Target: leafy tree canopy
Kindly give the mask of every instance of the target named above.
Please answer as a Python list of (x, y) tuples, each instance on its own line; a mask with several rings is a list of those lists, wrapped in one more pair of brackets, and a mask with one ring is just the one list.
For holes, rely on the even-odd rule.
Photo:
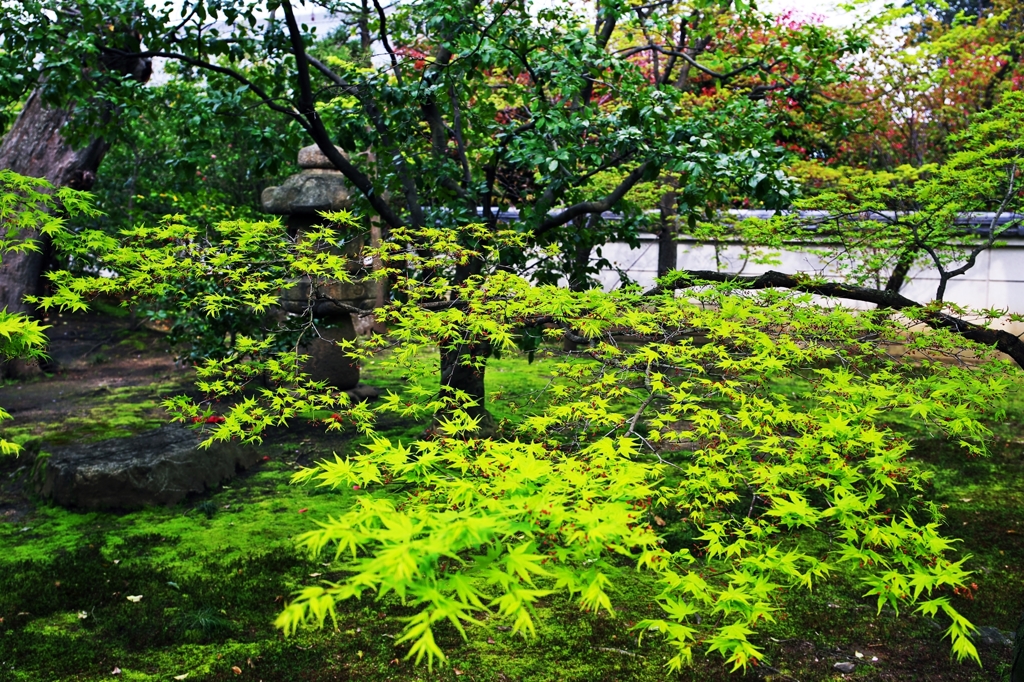
[[(984, 455), (985, 425), (1016, 377), (990, 347), (965, 340), (961, 319), (883, 293), (876, 302), (902, 308), (856, 311), (816, 303), (809, 294), (851, 294), (853, 287), (805, 277), (761, 278), (669, 276), (651, 291), (573, 291), (553, 286), (555, 266), (532, 283), (514, 271), (528, 260), (548, 258), (564, 273), (558, 247), (590, 245), (634, 234), (639, 221), (607, 224), (601, 214), (615, 207), (636, 217), (639, 206), (622, 203), (639, 184), (674, 174), (688, 213), (738, 191), (774, 206), (789, 202), (791, 186), (773, 133), (779, 95), (792, 108), (819, 101), (820, 84), (845, 78), (831, 63), (866, 46), (861, 38), (810, 25), (783, 26), (741, 3), (597, 3), (594, 15), (560, 2), (532, 12), (524, 3), (422, 1), (360, 17), (387, 57), (381, 66), (347, 47), (315, 40), (288, 3), (200, 2), (157, 10), (139, 2), (22, 3), (23, 11), (4, 13), (2, 68), (24, 78), (4, 83), (14, 94), (44, 78), (48, 91), (69, 93), (83, 108), (99, 97), (123, 106), (139, 100), (137, 83), (111, 75), (110, 59), (169, 58), (223, 101), (254, 101), (301, 127), (361, 194), (356, 213), (325, 214), (323, 223), (291, 238), (277, 221), (174, 216), (122, 231), (50, 229), (55, 245), (73, 258), (92, 258), (116, 277), (58, 271), (41, 306), (80, 310), (98, 293), (137, 303), (155, 298), (211, 317), (268, 312), (296, 279), (316, 287), (360, 276), (390, 282), (395, 296), (377, 313), (391, 332), (345, 348), (354, 360), (387, 350), (387, 362), (444, 376), (444, 363), (481, 378), (489, 354), (544, 351), (544, 341), (569, 340), (583, 349), (555, 366), (550, 388), (483, 437), (479, 411), (486, 396), (449, 381), (430, 389), (417, 383), (370, 406), (305, 376), (297, 348), (282, 352), (273, 339), (239, 337), (228, 355), (207, 360), (197, 371), (205, 399), (169, 401), (182, 420), (211, 424), (210, 439), (250, 438), (297, 418), (322, 419), (328, 429), (353, 428), (371, 437), (371, 446), (301, 471), (296, 480), (356, 488), (358, 502), (303, 538), (311, 551), (331, 553), (347, 570), (340, 583), (309, 586), (286, 607), (278, 623), (284, 631), (327, 622), (340, 600), (394, 592), (417, 610), (402, 637), (416, 660), (445, 658), (433, 635), (442, 620), (463, 631), (487, 612), (508, 617), (518, 632), (533, 631), (532, 603), (554, 592), (571, 596), (581, 608), (613, 614), (613, 569), (629, 565), (652, 574), (662, 615), (639, 624), (639, 635), (662, 635), (675, 650), (670, 667), (683, 667), (696, 650), (720, 653), (735, 669), (757, 661), (756, 625), (774, 618), (785, 589), (807, 588), (837, 572), (855, 578), (881, 606), (945, 615), (953, 651), (960, 658), (977, 658), (967, 623), (947, 597), (970, 576), (941, 529), (941, 511), (925, 498), (927, 475), (910, 459), (910, 445), (894, 426), (907, 421), (943, 433), (973, 455)], [(366, 227), (354, 216), (374, 214), (387, 226), (387, 239), (353, 260), (338, 248)], [(386, 414), (434, 419), (424, 436), (398, 443), (379, 434), (378, 419)], [(972, 141), (962, 171), (991, 151), (983, 134)], [(502, 226), (499, 209), (519, 208), (519, 221)], [(209, 421), (217, 398), (233, 398), (218, 419)], [(848, 198), (839, 191), (816, 198), (835, 207)], [(304, 334), (317, 334), (315, 319), (300, 317)], [(872, 207), (891, 200), (875, 185)], [(437, 349), (440, 363), (423, 363), (424, 352)]]
[[(952, 136), (965, 130), (975, 114), (993, 108), (1006, 93), (1024, 88), (1024, 68), (1022, 44), (1024, 17), (1020, 3), (1010, 0), (977, 3), (973, 1), (949, 4), (950, 11), (964, 9), (967, 15), (956, 21), (938, 20), (931, 9), (925, 9), (921, 15), (911, 14), (909, 9), (889, 15), (888, 22), (893, 28), (875, 33), (870, 47), (846, 64), (850, 76), (828, 92), (835, 101), (850, 103), (834, 110), (843, 127), (832, 128), (810, 121), (809, 130), (800, 132), (808, 140), (802, 144), (808, 152), (825, 152), (818, 160), (888, 171), (900, 165), (920, 166), (943, 161), (958, 149)], [(947, 3), (925, 3), (933, 7)], [(970, 12), (970, 5), (981, 12)]]
[[(17, 98), (42, 78), (47, 94), (87, 109), (98, 99), (132, 111), (143, 100), (140, 84), (111, 70), (112, 61), (143, 58), (168, 59), (206, 83), (205, 107), (235, 111), (247, 102), (258, 102), (299, 125), (358, 190), (364, 209), (379, 214), (387, 227), (467, 224), (481, 219), (494, 227), (501, 207), (519, 208), (521, 229), (540, 245), (583, 240), (593, 247), (613, 235), (634, 240), (637, 222), (606, 223), (599, 216), (613, 207), (636, 215), (623, 201), (635, 185), (667, 171), (688, 177), (686, 206), (701, 207), (718, 190), (709, 173), (731, 174), (753, 199), (783, 206), (793, 190), (779, 167), (784, 156), (775, 146), (771, 95), (810, 102), (806, 94), (843, 77), (835, 58), (863, 49), (864, 38), (811, 24), (781, 23), (743, 3), (708, 2), (634, 4), (602, 0), (589, 9), (565, 2), (535, 8), (520, 2), (485, 3), (430, 0), (400, 4), (391, 14), (374, 6), (358, 17), (366, 36), (358, 48), (337, 37), (319, 41), (303, 26), (290, 2), (197, 1), (154, 8), (138, 0), (35, 0), (8, 7), (0, 14), (2, 97)], [(388, 57), (380, 66), (368, 60), (371, 39)], [(95, 134), (103, 120), (83, 114), (81, 129)], [(619, 176), (610, 189), (594, 179), (610, 170)], [(339, 3), (320, 2), (316, 9), (345, 11)], [(336, 143), (351, 153), (345, 157), (333, 148)]]

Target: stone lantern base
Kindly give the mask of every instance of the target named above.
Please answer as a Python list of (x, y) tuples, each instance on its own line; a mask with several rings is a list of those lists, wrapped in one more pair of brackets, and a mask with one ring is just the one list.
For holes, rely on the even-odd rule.
[(353, 340), (357, 337), (350, 315), (332, 321), (332, 327), (318, 328), (320, 335), (309, 343), (302, 351), (310, 357), (303, 368), (314, 380), (321, 381), (326, 380), (331, 386), (346, 391), (357, 387), (361, 375), (358, 363), (346, 357), (344, 352), (335, 342), (342, 340)]
[[(376, 282), (318, 283), (312, 292), (309, 283), (299, 282), (281, 294), (282, 308), (293, 314), (312, 314), (324, 324), (318, 327), (319, 336), (305, 343), (302, 351), (310, 357), (302, 369), (317, 381), (325, 381), (335, 388), (346, 391), (355, 399), (366, 399), (378, 395), (374, 389), (359, 385), (360, 371), (357, 363), (348, 358), (335, 341), (355, 339), (356, 335), (349, 306), (364, 308), (371, 306), (377, 291)], [(286, 179), (281, 186), (266, 188), (261, 197), (264, 212), (286, 216), (289, 233), (301, 239), (301, 232), (320, 222), (319, 212), (346, 209), (351, 206), (351, 194), (346, 179), (315, 145), (300, 149), (297, 160), (301, 172)], [(352, 258), (354, 273), (359, 267), (357, 256), (362, 244), (357, 240), (345, 245), (344, 252)]]

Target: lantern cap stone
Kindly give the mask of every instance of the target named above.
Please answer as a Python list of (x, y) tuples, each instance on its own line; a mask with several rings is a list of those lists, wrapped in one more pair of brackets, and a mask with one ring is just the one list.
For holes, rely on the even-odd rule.
[[(335, 170), (334, 166), (316, 144), (304, 147), (299, 150), (297, 159), (299, 167), (303, 169), (328, 169)], [(341, 148), (336, 146), (335, 148), (343, 157), (348, 158), (347, 153)]]

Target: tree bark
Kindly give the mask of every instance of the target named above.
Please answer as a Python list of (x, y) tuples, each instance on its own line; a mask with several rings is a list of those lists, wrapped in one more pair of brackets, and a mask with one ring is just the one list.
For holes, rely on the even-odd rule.
[[(74, 149), (62, 138), (62, 130), (71, 118), (71, 109), (46, 107), (38, 89), (31, 93), (24, 107), (0, 145), (0, 168), (8, 169), (25, 176), (44, 178), (56, 187), (69, 187), (82, 190), (89, 190), (94, 185), (97, 168), (109, 146), (101, 139), (94, 140), (81, 149)], [(25, 296), (41, 293), (41, 278), (49, 249), (47, 243), (37, 235), (27, 236), (41, 241), (39, 252), (6, 253), (0, 263), (0, 309), (5, 308), (9, 311), (32, 312), (24, 300)]]
[[(478, 427), (472, 435), (479, 438), (492, 437), (496, 431), (496, 421), (486, 407), (485, 376), (487, 359), (491, 353), (490, 341), (479, 339), (468, 339), (447, 348), (440, 347), (440, 393), (441, 397), (464, 409), (472, 417), (479, 419)], [(456, 266), (455, 281), (460, 284), (465, 283), (471, 276), (480, 274), (482, 262), (474, 257), (468, 264)], [(467, 405), (456, 397), (458, 392), (464, 393), (475, 405)], [(435, 422), (450, 416), (451, 410), (447, 409), (435, 416)]]
[[(456, 401), (456, 391), (464, 392), (475, 404), (471, 405), (461, 405), (468, 415), (479, 420), (478, 427), (472, 435), (481, 439), (495, 435), (496, 422), (486, 407), (485, 378), (486, 360), (490, 353), (490, 344), (485, 342), (461, 345), (453, 349), (441, 349), (441, 371), (440, 384), (442, 398)], [(443, 418), (449, 416), (450, 410), (445, 410), (438, 416)], [(473, 363), (479, 363), (479, 367), (474, 367)]]
[[(676, 228), (677, 216), (676, 206), (677, 196), (675, 191), (669, 191), (664, 194), (659, 201), (660, 229), (658, 235), (658, 255), (657, 276), (661, 277), (678, 268), (677, 259)], [(670, 178), (669, 185), (675, 186), (674, 178)]]
[[(570, 271), (578, 274), (572, 277), (568, 283), (570, 291), (581, 292), (589, 289), (589, 283), (586, 276), (586, 270), (589, 265), (592, 247), (580, 241), (575, 247), (573, 261), (573, 266)], [(566, 337), (563, 341), (563, 352), (573, 352), (578, 350), (579, 344)], [(576, 219), (576, 227), (582, 230), (585, 224), (582, 217)], [(587, 221), (593, 221), (598, 214), (593, 214)]]
[[(98, 168), (110, 144), (102, 138), (95, 138), (77, 150), (63, 138), (64, 127), (73, 119), (74, 104), (52, 108), (43, 102), (42, 89), (38, 87), (30, 93), (22, 110), (0, 144), (0, 169), (9, 169), (21, 175), (46, 179), (55, 187), (66, 187), (86, 191), (94, 185)], [(24, 239), (37, 239), (40, 248), (36, 252), (6, 253), (0, 262), (0, 308), (13, 312), (35, 313), (25, 302), (25, 297), (42, 293), (44, 272), (52, 251), (49, 240), (39, 234), (24, 234)], [(110, 54), (100, 57), (100, 67), (104, 71), (130, 77), (139, 82), (147, 82), (152, 73), (152, 59)], [(129, 31), (117, 31), (116, 39), (134, 39), (138, 50), (137, 36)], [(105, 117), (113, 112), (107, 105), (102, 104)], [(9, 366), (4, 373), (18, 372), (18, 368)]]
[(896, 293), (900, 292), (905, 281), (917, 252), (916, 249), (902, 252), (899, 257), (886, 283), (884, 290), (888, 292)]

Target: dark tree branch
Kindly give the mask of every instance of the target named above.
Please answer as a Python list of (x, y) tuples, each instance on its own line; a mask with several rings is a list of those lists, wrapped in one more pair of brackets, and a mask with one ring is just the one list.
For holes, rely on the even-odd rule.
[(403, 156), (398, 151), (393, 143), (382, 113), (376, 102), (364, 95), (359, 88), (348, 83), (332, 70), (317, 59), (311, 55), (307, 55), (308, 61), (327, 78), (347, 92), (353, 94), (362, 104), (374, 126), (385, 148), (394, 151), (393, 158), (398, 176), (402, 186), (407, 208), (410, 214), (410, 220), (414, 227), (419, 227), (423, 225), (425, 220), (418, 196), (418, 192), (415, 182)]
[[(1016, 194), (1015, 179), (1017, 172), (1017, 163), (1013, 162), (1008, 172), (1008, 188), (1000, 205), (990, 221), (988, 237), (984, 242), (973, 249), (965, 263), (959, 267), (944, 273), (940, 285), (942, 294), (944, 294), (946, 284), (949, 279), (962, 275), (975, 266), (978, 255), (993, 246), (996, 240), (1010, 225), (1004, 226), (1001, 230), (997, 228), (997, 222), (1007, 208), (1010, 202)], [(936, 297), (941, 300), (941, 296)]]
[[(575, 182), (577, 187), (593, 176), (612, 168), (618, 167), (629, 160), (635, 155), (635, 150), (622, 155), (616, 156), (604, 162), (599, 166), (584, 174), (576, 177)], [(537, 211), (549, 212), (556, 199), (556, 190), (562, 188), (556, 188), (556, 184), (552, 182), (536, 202)]]
[(1024, 341), (1007, 331), (987, 328), (922, 305), (896, 292), (851, 285), (842, 283), (811, 280), (805, 277), (772, 271), (756, 276), (743, 276), (712, 271), (679, 271), (680, 276), (668, 286), (658, 286), (646, 292), (644, 296), (652, 296), (672, 291), (691, 288), (703, 282), (731, 283), (750, 290), (774, 288), (786, 288), (818, 295), (874, 303), (880, 307), (895, 310), (915, 308), (922, 310), (920, 321), (935, 329), (947, 329), (967, 339), (995, 348), (1010, 357), (1019, 367), (1024, 368)]
[(178, 31), (188, 23), (196, 13), (200, 5), (200, 2), (195, 2), (191, 10), (183, 19), (179, 24), (165, 34), (164, 41), (168, 41), (172, 38), (176, 37)]
[(916, 247), (912, 247), (901, 252), (894, 267), (885, 285), (885, 291), (899, 293), (916, 256), (918, 251)]
[[(616, 18), (613, 14), (603, 17), (599, 15), (595, 24), (595, 41), (601, 50), (606, 49), (616, 26)], [(596, 80), (588, 73), (584, 73), (585, 84), (581, 93), (581, 101), (583, 106), (587, 106), (592, 99), (594, 87)]]
[(289, 0), (284, 0), (281, 5), (284, 11), (295, 58), (298, 78), (300, 112), (311, 125), (313, 120), (319, 120), (315, 108), (309, 69), (309, 64), (305, 51), (305, 47), (292, 9)]
[(348, 83), (339, 75), (314, 56), (307, 54), (307, 59), (309, 63), (337, 86), (356, 97), (360, 95), (358, 86)]
[(831, 96), (821, 90), (816, 89), (814, 93), (830, 102), (852, 106), (859, 106), (877, 101), (890, 94), (889, 92), (884, 90), (875, 96), (857, 100), (847, 100)]
[[(436, 160), (442, 165), (447, 156), (450, 127), (446, 125), (435, 95), (435, 89), (438, 80), (450, 65), (453, 55), (443, 44), (436, 47), (432, 64), (424, 70), (421, 87), (425, 87), (426, 91), (421, 99), (421, 110), (430, 130), (432, 151)], [(441, 176), (438, 180), (439, 184), (463, 200), (474, 213), (477, 202), (476, 197), (441, 169)], [(452, 132), (456, 138), (457, 150), (463, 169), (464, 178), (471, 178), (468, 159), (465, 153), (464, 145), (459, 141), (459, 130)], [(454, 113), (457, 127), (461, 127), (457, 102), (454, 99), (455, 90), (453, 85), (449, 83), (453, 98)]]
[(637, 52), (649, 50), (654, 50), (663, 54), (680, 58), (707, 75), (720, 80), (727, 80), (748, 71), (759, 68), (765, 70), (769, 70), (774, 65), (767, 65), (759, 60), (753, 61), (743, 65), (724, 73), (717, 72), (702, 65), (685, 51), (676, 51), (652, 44), (635, 48), (632, 52)]
[(457, 146), (457, 152), (463, 171), (463, 187), (467, 189), (470, 187), (472, 181), (463, 133), (461, 114), (456, 91), (453, 84), (449, 84), (449, 96), (452, 105), (453, 125), (453, 133)]
[(379, 21), (379, 37), (385, 49), (389, 56), (393, 71), (395, 75), (397, 84), (402, 86), (402, 77), (399, 69), (397, 57), (388, 40), (386, 15), (378, 0), (372, 0), (377, 13)]
[[(679, 40), (678, 45), (673, 45), (669, 43), (670, 48), (676, 50), (684, 50), (687, 36), (687, 18), (682, 18), (679, 24)], [(661, 84), (668, 84), (677, 61), (677, 56), (670, 55), (663, 74)]]
[(643, 177), (650, 163), (649, 161), (643, 163), (634, 170), (607, 196), (603, 200), (581, 202), (568, 207), (556, 214), (550, 216), (541, 222), (534, 234), (540, 234), (565, 224), (582, 215), (596, 213), (601, 213), (611, 210)]
[[(261, 88), (237, 71), (178, 53), (162, 51), (129, 52), (112, 48), (101, 48), (106, 52), (134, 58), (161, 57), (185, 63), (192, 66), (224, 75), (244, 85), (260, 99), (262, 103), (272, 110), (292, 118), (302, 126), (335, 167), (343, 173), (364, 195), (370, 204), (391, 227), (400, 227), (404, 223), (390, 208), (376, 192), (369, 178), (340, 154), (330, 141), (330, 137), (312, 106), (302, 112), (280, 105)], [(289, 28), (300, 74), (300, 92), (305, 82), (305, 91), (300, 93), (300, 98), (312, 103), (312, 92), (308, 71), (309, 60), (305, 53), (300, 34), (289, 4), (285, 2), (281, 5), (286, 8), (286, 17), (291, 17)]]
[(432, 90), (438, 77), (451, 61), (452, 53), (442, 45), (436, 48), (432, 64), (424, 70), (422, 80), (429, 92), (422, 98), (421, 107), (425, 120), (430, 128), (432, 144), (435, 154), (443, 156), (447, 148), (447, 135), (444, 121)]
[(341, 154), (334, 145), (315, 108), (312, 92), (309, 70), (310, 63), (306, 54), (304, 43), (289, 0), (284, 0), (281, 5), (285, 13), (298, 73), (299, 94), (301, 113), (307, 124), (307, 130), (319, 148), (337, 169), (341, 171), (359, 190), (387, 224), (392, 228), (400, 228), (404, 223), (392, 210), (378, 193), (369, 177), (358, 169)]
[(115, 54), (124, 58), (141, 58), (160, 57), (182, 62), (192, 66), (224, 75), (244, 85), (252, 92), (269, 108), (290, 117), (308, 130), (308, 125), (300, 113), (293, 108), (281, 106), (260, 87), (238, 72), (203, 60), (194, 58), (178, 53), (163, 51), (130, 52), (108, 47), (100, 47), (103, 52)]
[(511, 132), (499, 133), (500, 144), (494, 153), (491, 161), (485, 168), (485, 187), (482, 201), (483, 217), (492, 227), (497, 221), (497, 217), (492, 211), (498, 169), (507, 150), (509, 140), (514, 140), (520, 135), (535, 128), (535, 121), (530, 121), (519, 126)]
[(505, 45), (504, 49), (512, 53), (520, 62), (530, 77), (532, 83), (537, 87), (541, 101), (546, 101), (547, 97), (545, 93), (542, 80), (532, 67), (526, 57), (518, 51), (511, 48)]

